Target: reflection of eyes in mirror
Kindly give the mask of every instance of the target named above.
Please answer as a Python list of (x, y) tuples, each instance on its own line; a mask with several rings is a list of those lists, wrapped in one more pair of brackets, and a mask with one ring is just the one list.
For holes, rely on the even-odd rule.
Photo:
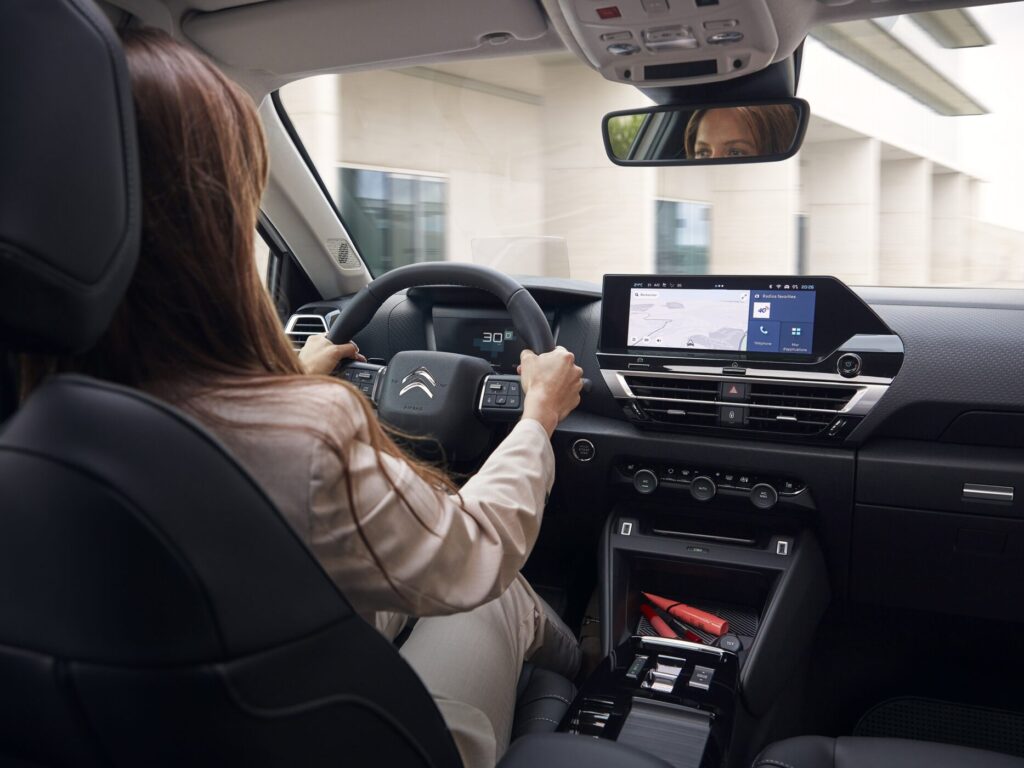
[(777, 159), (795, 150), (805, 111), (805, 106), (790, 103), (719, 106), (715, 105), (648, 109), (608, 116), (606, 138), (610, 156), (617, 161), (627, 164), (634, 163), (685, 164), (689, 162), (721, 162), (764, 159)]
[(697, 110), (689, 118), (684, 135), (685, 154), (688, 159), (712, 159), (736, 157), (749, 157), (785, 153), (792, 144), (797, 128), (797, 118), (791, 105), (768, 105)]

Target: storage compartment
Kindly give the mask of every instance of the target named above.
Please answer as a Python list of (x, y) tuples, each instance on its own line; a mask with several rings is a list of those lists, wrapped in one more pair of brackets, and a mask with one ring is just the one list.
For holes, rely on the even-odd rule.
[[(605, 553), (602, 584), (602, 648), (606, 655), (633, 635), (649, 635), (654, 632), (641, 611), (645, 592), (692, 606), (729, 621), (731, 634), (739, 639), (738, 659), (740, 690), (749, 712), (759, 716), (770, 709), (806, 653), (829, 599), (828, 578), (822, 553), (812, 532), (794, 530), (788, 523), (767, 516), (754, 525), (738, 524), (723, 535), (725, 520), (709, 521), (708, 531), (692, 531), (692, 521), (680, 514), (676, 521), (681, 530), (689, 530), (691, 534), (665, 535), (658, 532), (666, 522), (664, 510), (622, 507), (609, 520), (604, 541)], [(716, 635), (698, 632), (695, 640), (731, 651)], [(678, 625), (668, 624), (679, 635)]]
[[(697, 608), (727, 621), (729, 626), (728, 633), (739, 637), (742, 647), (749, 648), (757, 634), (764, 608), (778, 574), (676, 560), (627, 555), (624, 560), (626, 571), (626, 629), (632, 633), (646, 636), (658, 634), (641, 612), (641, 606), (647, 602), (642, 593), (646, 592)], [(714, 644), (719, 637), (688, 621), (688, 628), (706, 644)]]
[(857, 600), (893, 607), (1019, 622), (1024, 619), (1024, 521), (970, 514), (961, 514), (861, 505), (855, 509), (852, 579), (852, 595)]

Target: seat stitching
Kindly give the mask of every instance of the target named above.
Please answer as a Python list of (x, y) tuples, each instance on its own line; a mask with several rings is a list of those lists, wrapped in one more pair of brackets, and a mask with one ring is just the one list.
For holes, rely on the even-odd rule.
[(560, 724), (560, 722), (548, 717), (540, 716), (536, 716), (525, 719), (527, 720), (520, 721), (520, 725), (527, 722), (536, 721), (544, 721), (552, 723), (556, 725)]
[(518, 707), (520, 709), (545, 699), (556, 699), (566, 704), (567, 706), (571, 704), (571, 700), (557, 694), (544, 694), (534, 698), (520, 703)]

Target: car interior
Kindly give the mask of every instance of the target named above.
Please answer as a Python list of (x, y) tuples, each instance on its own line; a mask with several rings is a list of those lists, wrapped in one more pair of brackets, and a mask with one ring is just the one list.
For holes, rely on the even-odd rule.
[[(399, 266), (374, 253), (394, 219), (375, 219), (381, 241), (367, 238), (322, 162), (305, 104), (288, 89), (310, 78), (382, 76), (406, 68), (419, 81), (482, 90), (453, 67), (484, 62), (512, 78), (523, 56), (575, 67), (623, 101), (588, 127), (603, 164), (621, 174), (754, 172), (790, 161), (815, 129), (814, 100), (800, 98), (806, 40), (815, 30), (910, 14), (945, 13), (975, 5), (957, 0), (14, 0), (2, 3), (0, 177), (0, 766), (336, 765), (461, 766), (463, 761), (432, 697), (393, 644), (362, 619), (244, 467), (200, 422), (149, 394), (78, 374), (54, 375), (27, 399), (19, 396), (19, 354), (88, 350), (111, 322), (139, 259), (142, 184), (131, 91), (118, 29), (157, 26), (213, 61), (257, 103), (272, 161), (258, 225), (264, 282), (296, 350), (313, 334), (356, 344), (365, 358), (336, 370), (388, 426), (425, 439), (407, 447), (463, 479), (476, 470), (524, 412), (519, 353), (565, 347), (584, 371), (582, 402), (553, 432), (556, 479), (524, 575), (581, 640), (584, 666), (572, 681), (527, 662), (520, 679), (510, 748), (497, 762), (503, 768), (579, 765), (648, 768), (1024, 767), (1022, 615), (1024, 600), (1024, 427), (1024, 290), (1004, 284), (870, 285), (825, 272), (638, 269), (635, 261), (603, 260), (584, 279), (473, 259), (423, 258)], [(781, 121), (782, 142), (722, 156), (680, 149), (705, 135), (698, 121), (730, 111)], [(380, 172), (354, 161), (338, 172), (370, 185)], [(530, 101), (522, 90), (498, 84), (510, 100)], [(474, 140), (515, 141), (479, 131)]]

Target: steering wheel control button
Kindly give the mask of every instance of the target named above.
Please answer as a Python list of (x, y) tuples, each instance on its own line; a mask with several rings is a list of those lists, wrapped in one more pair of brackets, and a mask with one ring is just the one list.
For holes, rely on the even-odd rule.
[(727, 426), (743, 426), (746, 422), (747, 408), (742, 406), (735, 406), (730, 405), (726, 406), (721, 406), (720, 413), (720, 424)]
[(742, 649), (742, 644), (740, 640), (736, 635), (730, 634), (726, 634), (719, 638), (717, 645), (721, 649), (735, 653)]
[(704, 502), (711, 500), (717, 494), (717, 487), (714, 481), (709, 477), (702, 475), (693, 479), (690, 485), (690, 492), (692, 497), (697, 501)]
[(633, 486), (637, 492), (646, 495), (652, 494), (656, 489), (658, 485), (658, 480), (656, 474), (648, 469), (639, 469), (633, 476)]
[(851, 378), (855, 377), (861, 372), (862, 366), (862, 360), (859, 355), (852, 353), (845, 353), (838, 358), (837, 365), (837, 372), (842, 376), (846, 378)]
[(499, 421), (510, 421), (518, 417), (521, 411), (522, 403), (522, 386), (518, 377), (509, 375), (490, 375), (485, 378), (480, 399), (480, 412), (483, 417)]
[(584, 463), (591, 461), (595, 457), (596, 453), (595, 447), (591, 441), (585, 438), (581, 438), (572, 443), (571, 452), (574, 458), (578, 461)]
[(752, 504), (757, 508), (763, 510), (768, 510), (773, 508), (778, 502), (778, 494), (774, 487), (766, 483), (759, 483), (752, 487), (749, 496)]

